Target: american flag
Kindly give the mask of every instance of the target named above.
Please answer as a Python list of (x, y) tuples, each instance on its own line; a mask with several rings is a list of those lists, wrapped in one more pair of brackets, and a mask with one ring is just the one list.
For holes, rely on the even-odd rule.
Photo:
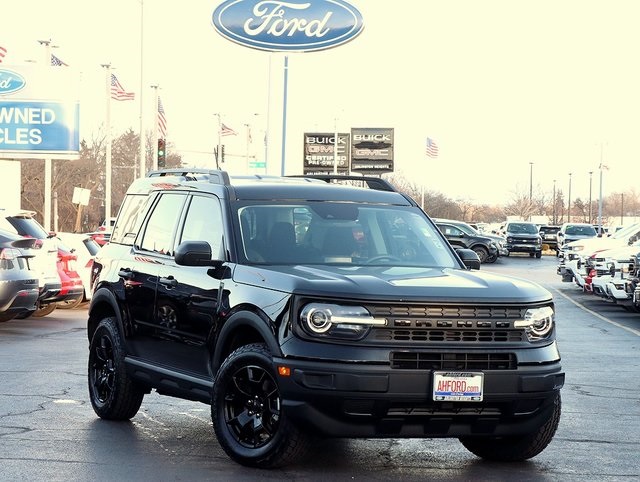
[(55, 55), (51, 54), (51, 66), (68, 66), (68, 64), (67, 64), (57, 57)]
[(427, 136), (426, 143), (426, 152), (427, 156), (434, 158), (438, 157), (438, 150), (439, 150), (438, 146), (434, 140), (428, 137)]
[(160, 97), (158, 97), (158, 133), (160, 138), (166, 138), (166, 134), (167, 126), (164, 108)]
[(135, 96), (134, 92), (126, 92), (114, 74), (111, 74), (111, 98), (119, 101), (134, 100)]
[(220, 128), (220, 135), (223, 136), (233, 135), (237, 135), (237, 132), (223, 123), (221, 123)]
[(0, 47), (0, 62), (1, 64), (7, 52), (7, 49), (1, 46)]

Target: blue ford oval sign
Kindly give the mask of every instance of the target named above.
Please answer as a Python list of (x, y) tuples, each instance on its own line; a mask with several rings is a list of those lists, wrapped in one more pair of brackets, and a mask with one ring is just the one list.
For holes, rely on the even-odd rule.
[(363, 21), (360, 12), (354, 7), (342, 0), (312, 0), (306, 1), (264, 0), (226, 0), (214, 10), (212, 20), (214, 27), (223, 37), (248, 47), (270, 51), (313, 51), (335, 47), (354, 39), (363, 30)]
[(0, 95), (8, 94), (16, 92), (20, 90), (25, 87), (26, 81), (22, 75), (14, 71), (9, 70), (5, 69), (0, 69)]

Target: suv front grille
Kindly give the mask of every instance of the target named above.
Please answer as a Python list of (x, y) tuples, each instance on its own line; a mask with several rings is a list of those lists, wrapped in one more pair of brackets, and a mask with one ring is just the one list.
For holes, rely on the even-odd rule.
[(481, 307), (414, 305), (400, 305), (390, 306), (374, 305), (367, 307), (374, 317), (383, 317), (387, 319), (387, 326), (374, 329), (369, 339), (376, 342), (395, 342), (408, 344), (443, 343), (519, 343), (527, 341), (524, 330), (512, 327), (515, 320), (523, 319), (526, 307)]
[(397, 351), (390, 354), (391, 368), (397, 369), (416, 370), (510, 370), (516, 368), (517, 362), (515, 354), (511, 353), (434, 353), (412, 352), (401, 352)]

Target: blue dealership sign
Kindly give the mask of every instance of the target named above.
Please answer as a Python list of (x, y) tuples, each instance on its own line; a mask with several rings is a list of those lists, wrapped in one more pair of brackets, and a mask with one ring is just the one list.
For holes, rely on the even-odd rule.
[(227, 39), (248, 47), (269, 51), (311, 51), (327, 49), (346, 43), (359, 35), (363, 28), (363, 20), (359, 10), (342, 0), (313, 0), (305, 1), (263, 0), (226, 0), (213, 11), (212, 22), (217, 32)]
[(77, 157), (79, 150), (79, 125), (78, 74), (71, 69), (48, 67), (15, 65), (10, 68), (6, 67), (0, 68), (0, 157), (19, 158), (47, 158), (67, 159)]
[(4, 151), (15, 152), (68, 153), (78, 152), (79, 148), (79, 104), (75, 102), (68, 102), (10, 101), (0, 99), (0, 152)]

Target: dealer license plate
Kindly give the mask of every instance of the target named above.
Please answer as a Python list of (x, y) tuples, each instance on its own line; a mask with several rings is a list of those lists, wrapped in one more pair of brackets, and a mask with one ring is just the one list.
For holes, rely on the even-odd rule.
[(480, 372), (433, 372), (433, 401), (468, 401), (479, 402), (483, 400), (483, 386), (484, 374)]

